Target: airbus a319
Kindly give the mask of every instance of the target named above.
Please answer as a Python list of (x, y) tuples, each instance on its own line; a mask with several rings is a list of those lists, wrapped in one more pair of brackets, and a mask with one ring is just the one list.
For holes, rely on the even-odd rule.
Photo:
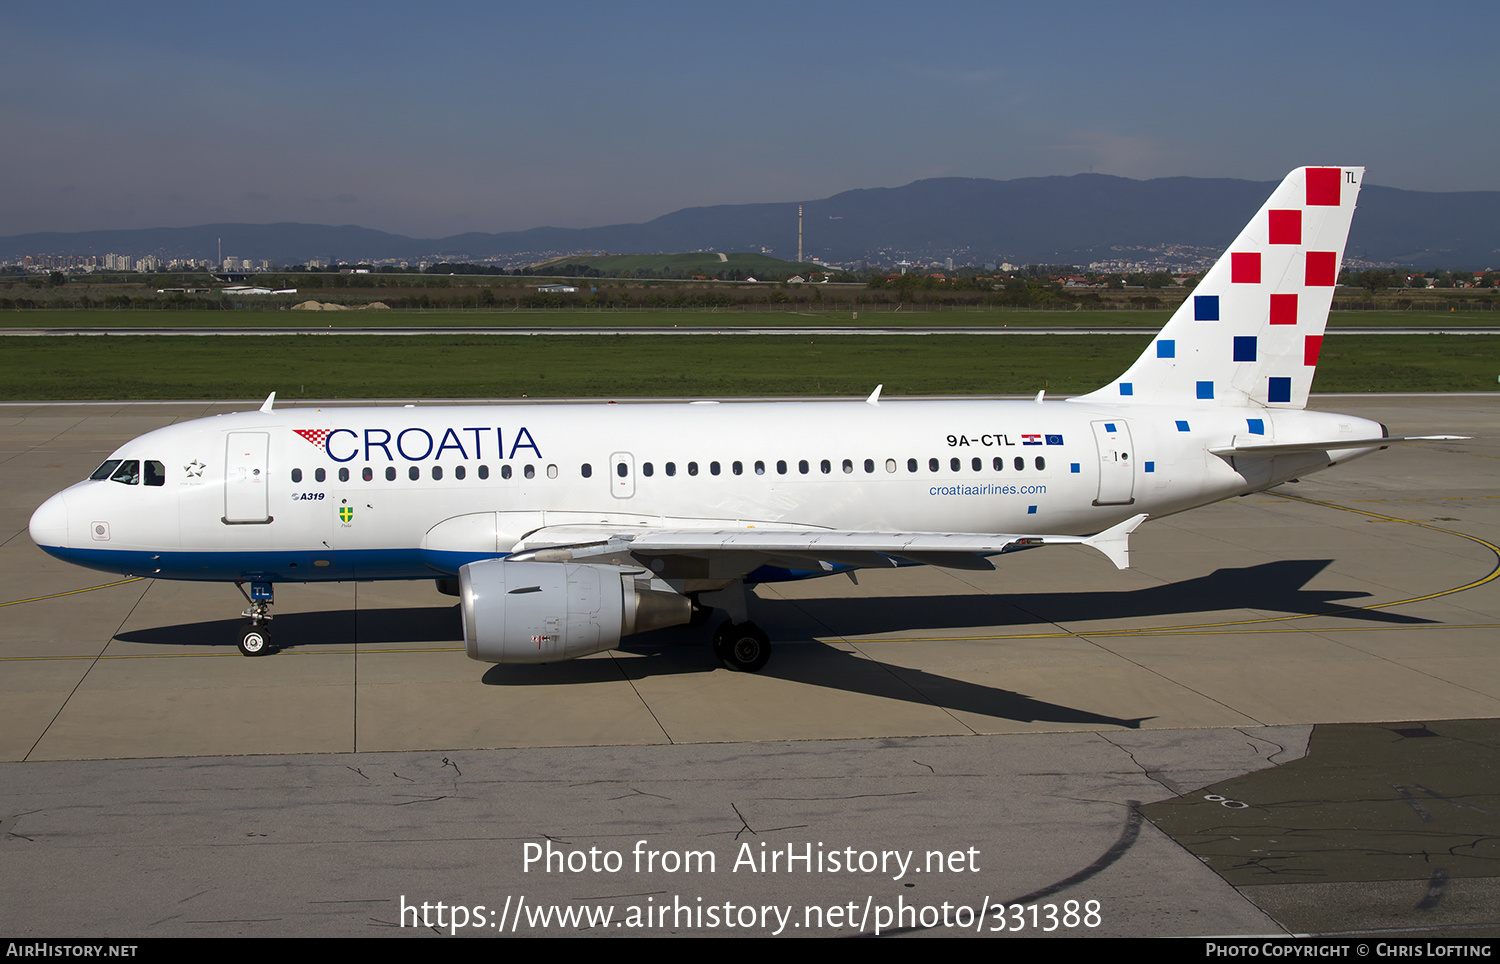
[(485, 662), (549, 662), (609, 650), (632, 633), (704, 620), (714, 608), (726, 615), (711, 635), (716, 655), (731, 668), (755, 672), (770, 656), (769, 638), (749, 618), (746, 586), (869, 567), (917, 564), (989, 570), (995, 556), (1049, 544), (1088, 544), (1125, 568), (1129, 535), (1142, 521), (1263, 489), (1378, 450), (1394, 441), (1377, 421), (1305, 411), (1363, 168), (1309, 167), (1291, 172), (1129, 370), (1096, 392), (1065, 400), (892, 400), (800, 401), (288, 409), (262, 408), (164, 427), (124, 444), (89, 477), (47, 500), (30, 518), (31, 539), (58, 559), (119, 574), (236, 583), (248, 601), (238, 648), (251, 657), (271, 651), (270, 612), (276, 583), (429, 578), (460, 598), (467, 653)]

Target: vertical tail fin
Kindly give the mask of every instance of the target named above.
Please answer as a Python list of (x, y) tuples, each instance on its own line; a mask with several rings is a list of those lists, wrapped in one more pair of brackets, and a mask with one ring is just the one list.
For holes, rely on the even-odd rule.
[(1127, 372), (1107, 386), (1082, 398), (1095, 401), (1305, 408), (1364, 170), (1358, 167), (1306, 167), (1291, 172)]

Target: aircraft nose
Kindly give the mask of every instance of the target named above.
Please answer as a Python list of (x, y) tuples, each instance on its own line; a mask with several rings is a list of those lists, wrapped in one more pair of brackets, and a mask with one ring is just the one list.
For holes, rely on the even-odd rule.
[(34, 511), (30, 519), (29, 528), (30, 537), (39, 547), (58, 546), (66, 545), (68, 528), (68, 513), (67, 504), (63, 493), (58, 493), (50, 498)]

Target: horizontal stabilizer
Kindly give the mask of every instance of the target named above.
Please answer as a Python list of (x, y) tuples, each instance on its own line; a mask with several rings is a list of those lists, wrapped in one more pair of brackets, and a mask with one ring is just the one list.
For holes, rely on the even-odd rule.
[(1209, 447), (1210, 454), (1226, 457), (1230, 456), (1251, 457), (1272, 457), (1280, 455), (1366, 448), (1381, 448), (1394, 443), (1421, 441), (1446, 441), (1463, 440), (1470, 437), (1462, 436), (1435, 435), (1424, 436), (1318, 440), (1299, 442), (1242, 442), (1238, 436), (1230, 446)]

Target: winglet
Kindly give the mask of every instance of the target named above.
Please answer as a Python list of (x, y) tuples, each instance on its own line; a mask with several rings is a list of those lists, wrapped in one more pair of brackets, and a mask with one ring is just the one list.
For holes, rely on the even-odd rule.
[(1148, 518), (1148, 514), (1142, 512), (1095, 535), (1083, 540), (1084, 544), (1096, 549), (1108, 557), (1118, 570), (1129, 568), (1129, 550), (1128, 537), (1136, 528)]
[(867, 403), (875, 406), (879, 406), (879, 397), (884, 383), (878, 385), (866, 400)]
[(272, 391), (260, 408), (259, 411), (263, 413), (272, 413), (276, 393)]

